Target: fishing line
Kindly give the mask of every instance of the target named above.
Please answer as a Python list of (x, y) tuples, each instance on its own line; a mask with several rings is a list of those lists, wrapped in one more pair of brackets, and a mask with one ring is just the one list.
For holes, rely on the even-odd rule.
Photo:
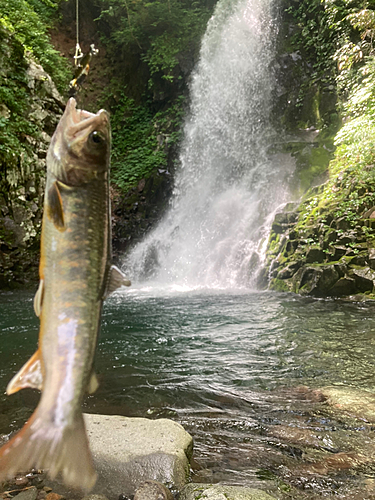
[(79, 61), (83, 56), (80, 46), (79, 39), (79, 0), (76, 0), (76, 49), (74, 58), (75, 62), (75, 66), (79, 65)]

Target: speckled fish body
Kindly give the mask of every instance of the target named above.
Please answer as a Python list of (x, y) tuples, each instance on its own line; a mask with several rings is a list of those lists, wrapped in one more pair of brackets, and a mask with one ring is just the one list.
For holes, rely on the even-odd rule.
[(81, 406), (84, 394), (96, 390), (97, 382), (92, 366), (100, 323), (102, 304), (106, 295), (123, 284), (130, 285), (118, 269), (111, 265), (109, 186), (110, 127), (108, 114), (103, 110), (95, 114), (76, 109), (76, 101), (71, 98), (55, 132), (47, 156), (47, 177), (41, 240), (40, 285), (34, 301), (34, 308), (40, 319), (39, 348), (8, 385), (7, 392), (11, 394), (25, 387), (39, 388), (43, 392), (38, 407), (20, 432), (0, 450), (0, 480), (33, 467), (48, 469), (51, 477), (61, 474), (66, 485), (89, 490), (94, 485), (96, 477), (83, 420)]

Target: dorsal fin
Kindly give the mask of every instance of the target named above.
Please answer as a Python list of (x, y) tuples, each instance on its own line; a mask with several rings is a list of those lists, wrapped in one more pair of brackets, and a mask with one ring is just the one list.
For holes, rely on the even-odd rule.
[(56, 180), (48, 191), (47, 196), (47, 215), (49, 219), (53, 222), (56, 228), (60, 231), (65, 231), (65, 223), (64, 218), (63, 205), (61, 195), (57, 181)]
[(6, 391), (8, 395), (15, 393), (24, 388), (28, 387), (37, 389), (42, 390), (43, 381), (43, 377), (41, 367), (41, 354), (39, 348), (34, 354), (21, 369), (12, 379), (9, 383), (7, 387)]

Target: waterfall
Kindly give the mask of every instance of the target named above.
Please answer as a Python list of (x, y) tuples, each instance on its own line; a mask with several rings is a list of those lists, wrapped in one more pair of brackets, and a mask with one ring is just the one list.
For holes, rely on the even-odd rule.
[(200, 59), (190, 85), (190, 110), (184, 126), (184, 133), (174, 191), (169, 210), (154, 230), (130, 252), (123, 263), (127, 273), (135, 282), (151, 280), (164, 284), (171, 283), (193, 287), (251, 287), (260, 261), (272, 214), (277, 206), (286, 200), (286, 179), (290, 172), (290, 165), (285, 164), (282, 155), (271, 154), (275, 133), (270, 123), (272, 96), (275, 87), (274, 62), (274, 48), (277, 30), (277, 23), (272, 0), (219, 0), (201, 44)]

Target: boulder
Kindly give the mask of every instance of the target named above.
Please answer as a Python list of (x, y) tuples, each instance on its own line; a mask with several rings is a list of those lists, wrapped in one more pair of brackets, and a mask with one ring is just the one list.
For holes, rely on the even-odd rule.
[(374, 286), (375, 275), (375, 271), (371, 270), (368, 266), (364, 268), (352, 269), (350, 271), (350, 277), (354, 278), (356, 286), (359, 292), (363, 293), (367, 291), (372, 291)]
[(231, 486), (216, 484), (215, 485), (207, 484), (190, 483), (184, 487), (178, 500), (255, 500), (275, 500), (275, 497), (271, 496), (262, 490), (249, 488), (245, 487)]
[[(168, 419), (151, 420), (144, 418), (130, 418), (119, 416), (95, 415), (84, 414), (84, 417), (94, 462), (98, 475), (98, 479), (89, 500), (104, 500), (104, 496), (111, 500), (118, 500), (119, 496), (133, 497), (137, 489), (147, 481), (151, 480), (166, 484), (175, 490), (180, 490), (186, 483), (189, 477), (193, 443), (192, 438), (183, 428), (180, 424)], [(79, 500), (83, 498), (82, 492), (68, 488), (58, 481), (48, 479), (49, 486), (71, 500)]]
[(356, 289), (355, 280), (352, 278), (345, 277), (341, 277), (329, 290), (327, 294), (327, 295), (332, 296), (341, 297), (339, 296), (351, 295), (355, 293)]
[(297, 286), (297, 290), (299, 293), (317, 296), (324, 296), (336, 283), (340, 278), (339, 274), (334, 265), (326, 265), (324, 266), (307, 266), (302, 269), (299, 285)]
[(190, 463), (193, 443), (192, 438), (181, 425), (168, 419), (151, 420), (144, 418), (130, 418), (119, 416), (89, 415), (85, 413), (85, 421), (95, 465), (98, 475), (98, 480), (92, 493), (105, 495), (110, 499), (118, 499), (120, 494), (133, 495), (139, 486), (147, 480), (153, 480), (170, 485), (179, 491), (186, 483), (189, 477)]

